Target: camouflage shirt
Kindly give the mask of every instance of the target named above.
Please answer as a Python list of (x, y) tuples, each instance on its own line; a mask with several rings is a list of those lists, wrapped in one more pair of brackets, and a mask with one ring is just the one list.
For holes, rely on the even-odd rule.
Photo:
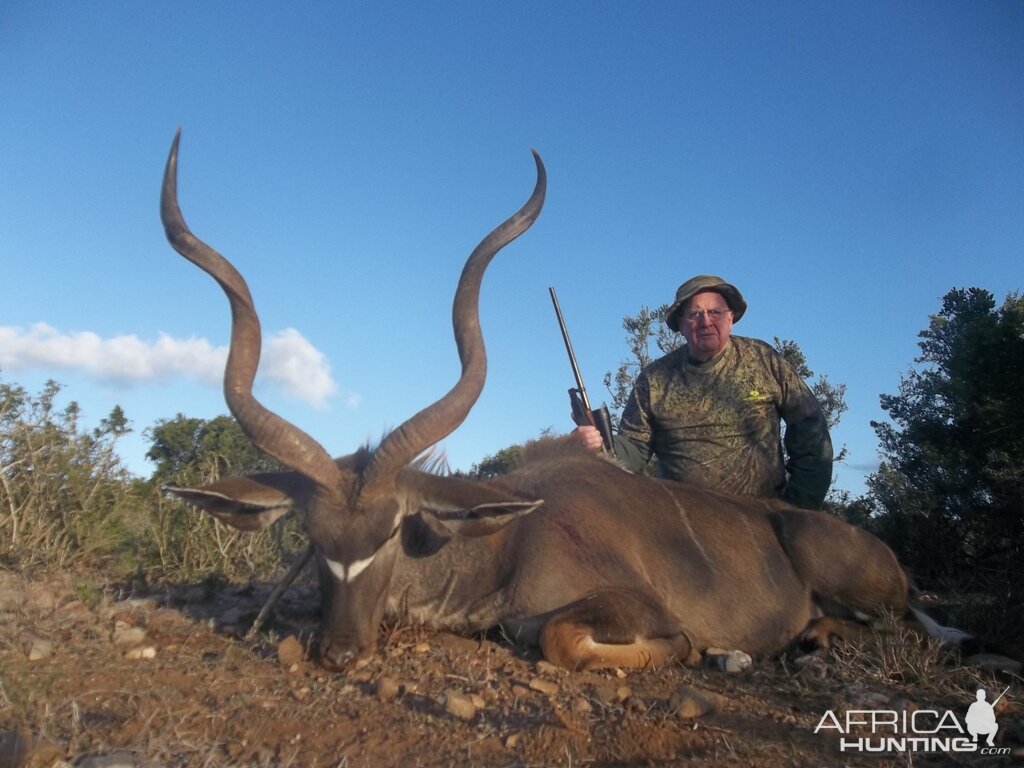
[[(726, 349), (710, 361), (698, 364), (689, 359), (686, 345), (651, 363), (639, 376), (621, 418), (615, 447), (619, 458), (628, 468), (638, 471), (654, 454), (658, 458), (658, 475), (722, 491), (764, 498), (783, 498), (801, 507), (820, 508), (831, 480), (832, 446), (825, 417), (814, 395), (790, 364), (768, 344), (755, 339), (732, 336)], [(786, 422), (785, 447), (789, 460), (784, 464), (780, 419)]]

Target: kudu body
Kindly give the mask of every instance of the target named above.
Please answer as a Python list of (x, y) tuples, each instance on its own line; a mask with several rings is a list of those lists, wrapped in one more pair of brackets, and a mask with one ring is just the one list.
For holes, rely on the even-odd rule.
[(292, 508), (303, 510), (319, 569), (323, 607), (319, 656), (324, 664), (335, 669), (374, 653), (378, 627), (385, 615), (456, 631), (477, 631), (499, 626), (524, 643), (539, 644), (547, 660), (571, 668), (658, 666), (674, 659), (691, 659), (711, 645), (760, 653), (779, 651), (815, 623), (824, 604), (869, 614), (906, 607), (907, 583), (891, 551), (871, 535), (824, 514), (633, 475), (564, 441), (549, 447), (545, 456), (506, 476), (490, 481), (474, 481), (425, 473), (410, 465), (419, 454), (452, 432), (467, 415), (484, 385), (486, 363), (477, 305), (483, 271), (495, 253), (532, 225), (543, 205), (547, 177), (538, 156), (536, 189), (524, 207), (486, 237), (469, 257), (456, 290), (452, 319), (463, 373), (450, 392), (387, 435), (380, 445), (334, 461), (314, 439), (261, 406), (251, 394), (260, 348), (260, 327), (245, 281), (224, 258), (190, 234), (177, 206), (177, 136), (165, 172), (160, 213), (172, 247), (213, 276), (228, 295), (232, 313), (231, 349), (225, 375), (225, 395), (229, 408), (253, 443), (292, 471), (227, 479), (201, 488), (171, 490), (243, 530), (266, 526)]

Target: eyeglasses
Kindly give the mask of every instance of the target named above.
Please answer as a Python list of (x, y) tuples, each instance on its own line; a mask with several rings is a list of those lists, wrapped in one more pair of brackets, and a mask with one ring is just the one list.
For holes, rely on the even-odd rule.
[(727, 309), (714, 308), (714, 309), (690, 311), (683, 313), (684, 320), (694, 325), (703, 314), (707, 319), (710, 323), (715, 323), (733, 310)]

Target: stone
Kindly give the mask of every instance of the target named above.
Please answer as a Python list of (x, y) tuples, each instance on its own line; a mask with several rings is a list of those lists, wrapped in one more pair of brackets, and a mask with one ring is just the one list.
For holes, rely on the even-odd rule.
[(559, 683), (541, 678), (535, 678), (529, 682), (529, 689), (548, 695), (555, 695), (560, 689)]
[(294, 665), (301, 664), (305, 658), (305, 649), (299, 641), (294, 635), (290, 635), (278, 644), (277, 651), (277, 655), (279, 663), (286, 668), (290, 668)]
[(380, 677), (374, 686), (377, 699), (383, 702), (389, 701), (397, 697), (400, 692), (400, 686), (398, 682), (391, 678), (387, 677)]
[(443, 704), (447, 713), (459, 719), (467, 721), (472, 719), (476, 716), (477, 709), (470, 697), (455, 690), (450, 689), (442, 694)]
[(28, 630), (20, 632), (19, 639), (22, 649), (29, 661), (40, 661), (50, 657), (53, 652), (53, 642)]
[(119, 626), (114, 629), (111, 638), (113, 643), (118, 646), (136, 646), (141, 644), (146, 638), (146, 634), (144, 629), (140, 627), (123, 626)]
[(155, 658), (157, 654), (156, 648), (152, 646), (137, 646), (126, 651), (124, 657), (128, 660), (149, 660)]
[(821, 682), (827, 679), (831, 674), (831, 669), (827, 663), (819, 657), (814, 655), (805, 655), (794, 660), (794, 664), (797, 669), (797, 675), (806, 680), (810, 681)]
[(717, 703), (714, 696), (691, 686), (681, 686), (672, 696), (669, 701), (669, 708), (679, 719), (695, 719), (715, 711)]

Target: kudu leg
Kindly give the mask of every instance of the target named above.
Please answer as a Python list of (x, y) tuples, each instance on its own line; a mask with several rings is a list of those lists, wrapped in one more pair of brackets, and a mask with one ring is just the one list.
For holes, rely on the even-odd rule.
[(837, 643), (841, 644), (850, 643), (859, 644), (870, 631), (870, 627), (862, 623), (832, 616), (824, 616), (812, 620), (798, 639), (798, 646), (806, 651), (828, 648)]
[(292, 565), (285, 577), (272, 591), (249, 631), (244, 640), (249, 641), (255, 638), (273, 607), (284, 592), (294, 581), (309, 562), (315, 551), (313, 545), (308, 545), (305, 551)]
[(692, 653), (692, 645), (683, 629), (661, 604), (646, 594), (631, 590), (616, 590), (608, 589), (592, 593), (554, 612), (541, 629), (539, 641), (544, 656), (550, 662), (572, 670), (588, 670), (606, 668), (656, 668), (675, 660), (685, 661)]

